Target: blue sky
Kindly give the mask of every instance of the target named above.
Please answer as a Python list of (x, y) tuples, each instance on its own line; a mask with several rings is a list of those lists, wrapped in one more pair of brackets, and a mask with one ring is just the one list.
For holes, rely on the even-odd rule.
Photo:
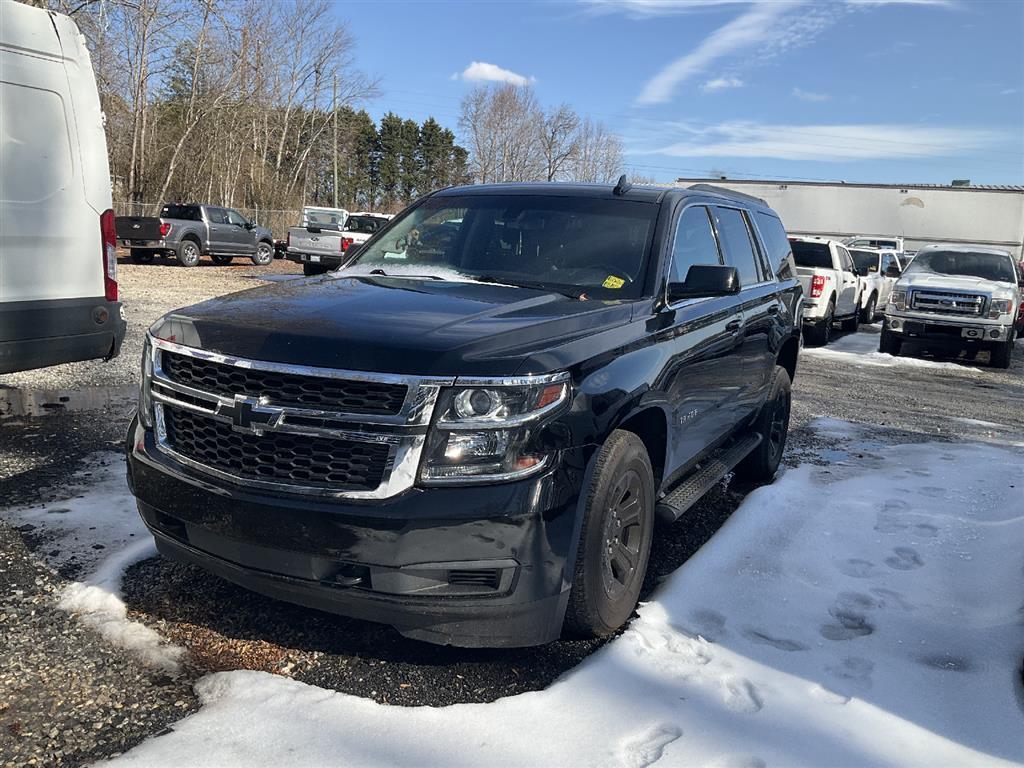
[(1024, 184), (1024, 3), (1020, 0), (869, 0), (738, 2), (731, 0), (581, 0), (577, 2), (337, 2), (337, 12), (358, 41), (357, 66), (380, 79), (381, 97), (365, 105), (376, 118), (388, 110), (419, 120), (431, 115), (456, 131), (460, 100), (476, 83), (501, 80), (531, 83), (543, 105), (565, 102), (608, 125), (624, 139), (628, 169), (661, 181), (722, 171), (732, 177), (834, 179), (855, 181), (948, 183), (952, 178), (969, 178), (975, 183)]

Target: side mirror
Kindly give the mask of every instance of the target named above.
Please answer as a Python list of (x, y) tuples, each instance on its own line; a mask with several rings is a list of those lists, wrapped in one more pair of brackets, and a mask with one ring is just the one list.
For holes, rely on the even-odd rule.
[(890, 266), (884, 271), (884, 276), (888, 278), (899, 278), (901, 274), (901, 270), (895, 266)]
[(668, 283), (668, 302), (673, 303), (682, 299), (721, 296), (736, 294), (740, 291), (740, 282), (738, 273), (735, 267), (719, 265), (693, 265), (688, 270), (685, 282), (681, 283)]
[(248, 221), (243, 225), (245, 229), (249, 230), (253, 230), (256, 228), (256, 224), (252, 222)]

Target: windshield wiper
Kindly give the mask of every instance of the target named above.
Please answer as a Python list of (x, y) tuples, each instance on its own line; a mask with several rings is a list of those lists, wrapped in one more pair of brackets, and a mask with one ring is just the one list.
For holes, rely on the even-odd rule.
[(503, 278), (499, 278), (493, 275), (482, 275), (472, 278), (478, 282), (494, 284), (499, 284), (556, 293), (574, 299), (584, 299), (586, 295), (584, 291), (567, 286), (560, 286), (556, 287), (548, 284), (535, 281), (517, 280), (512, 280)]
[(372, 270), (367, 274), (377, 276), (404, 277), (414, 279), (427, 279), (443, 281), (447, 279), (437, 275), (426, 274), (424, 275), (419, 275), (400, 273), (389, 275), (382, 269), (377, 268)]

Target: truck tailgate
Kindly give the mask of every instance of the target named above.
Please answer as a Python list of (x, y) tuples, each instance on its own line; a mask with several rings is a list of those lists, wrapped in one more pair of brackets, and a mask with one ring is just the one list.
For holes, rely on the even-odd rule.
[(343, 253), (342, 243), (343, 233), (332, 230), (322, 230), (318, 232), (310, 232), (306, 227), (291, 227), (289, 231), (289, 251), (311, 254), (328, 255), (338, 255)]
[(161, 239), (160, 229), (161, 219), (154, 217), (123, 216), (115, 218), (115, 225), (116, 237), (120, 240), (157, 240)]

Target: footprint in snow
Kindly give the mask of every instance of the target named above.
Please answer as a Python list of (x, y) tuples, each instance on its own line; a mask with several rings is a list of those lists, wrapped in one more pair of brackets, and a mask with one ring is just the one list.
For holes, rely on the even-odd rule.
[(821, 635), (827, 639), (835, 641), (844, 641), (873, 634), (875, 628), (862, 611), (877, 607), (877, 603), (870, 597), (856, 593), (843, 593), (837, 597), (837, 602), (828, 610), (835, 621), (823, 625), (820, 629)]
[(933, 486), (926, 486), (919, 489), (921, 495), (931, 498), (940, 498), (945, 496), (947, 492), (945, 488)]
[(879, 598), (879, 607), (886, 608), (894, 607), (904, 611), (910, 611), (914, 610), (914, 605), (907, 601), (903, 595), (893, 590), (882, 588), (872, 588), (871, 592)]
[(782, 651), (791, 652), (808, 650), (809, 646), (794, 640), (776, 637), (752, 628), (748, 627), (742, 633), (745, 638), (759, 644), (768, 645)]
[(622, 744), (618, 752), (619, 764), (625, 768), (646, 768), (661, 759), (667, 745), (680, 738), (683, 732), (679, 727), (669, 723), (661, 723), (653, 725), (631, 737)]
[(712, 642), (717, 642), (727, 635), (725, 628), (726, 619), (723, 615), (715, 611), (707, 609), (702, 609), (693, 612), (693, 624), (696, 630), (695, 634), (697, 634)]
[(838, 570), (845, 575), (855, 578), (869, 578), (879, 574), (879, 569), (871, 562), (866, 560), (854, 558), (843, 561), (837, 564)]
[(871, 660), (860, 657), (846, 657), (838, 664), (826, 667), (826, 671), (833, 677), (845, 683), (852, 683), (861, 688), (870, 688), (873, 682), (871, 676), (876, 665)]
[(884, 562), (890, 567), (897, 570), (907, 571), (922, 567), (924, 563), (917, 551), (909, 547), (897, 547), (893, 549), (893, 555), (886, 558)]
[(724, 696), (726, 705), (732, 710), (739, 713), (752, 714), (762, 710), (763, 702), (760, 693), (754, 684), (745, 678), (728, 678), (724, 683)]

